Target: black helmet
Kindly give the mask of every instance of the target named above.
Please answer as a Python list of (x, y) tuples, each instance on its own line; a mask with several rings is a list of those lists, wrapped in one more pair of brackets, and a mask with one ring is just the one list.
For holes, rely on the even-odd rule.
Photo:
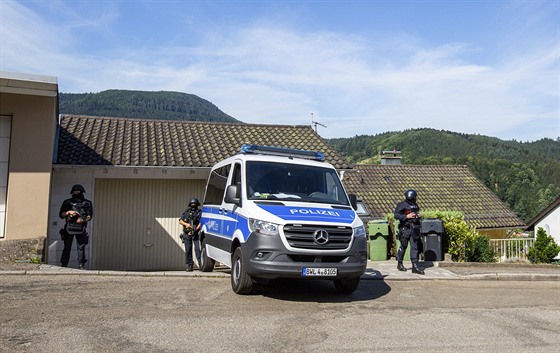
[(189, 207), (191, 207), (194, 203), (196, 208), (197, 207), (200, 206), (200, 203), (198, 199), (196, 198), (192, 198), (194, 199), (191, 199), (189, 203)]
[(417, 196), (417, 192), (415, 190), (411, 189), (408, 189), (404, 194), (407, 200), (411, 201), (415, 201), (415, 200)]
[(83, 186), (79, 184), (74, 184), (72, 188), (70, 193), (72, 194), (73, 193), (76, 191), (81, 191), (79, 192), (84, 193), (86, 192)]

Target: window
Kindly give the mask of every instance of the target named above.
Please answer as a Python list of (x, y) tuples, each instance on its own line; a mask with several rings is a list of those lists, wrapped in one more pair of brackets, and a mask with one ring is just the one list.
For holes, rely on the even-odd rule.
[(239, 198), (241, 197), (241, 165), (240, 163), (236, 163), (233, 171), (231, 185), (237, 185), (237, 192), (236, 197)]
[(357, 201), (357, 207), (358, 205), (356, 212), (359, 216), (362, 216), (369, 215), (369, 212), (366, 206), (361, 199)]
[(342, 185), (335, 170), (331, 168), (318, 167), (298, 164), (252, 161), (247, 163), (246, 184), (249, 199), (274, 199), (294, 201), (350, 205), (343, 190)]
[(228, 177), (231, 166), (227, 165), (216, 169), (211, 172), (208, 183), (205, 197), (204, 204), (221, 205), (223, 200)]

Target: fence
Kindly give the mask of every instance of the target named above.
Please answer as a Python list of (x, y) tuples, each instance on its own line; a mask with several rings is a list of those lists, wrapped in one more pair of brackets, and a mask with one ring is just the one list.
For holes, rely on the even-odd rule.
[(530, 247), (532, 247), (534, 243), (534, 238), (520, 238), (516, 239), (490, 239), (490, 245), (498, 257), (499, 262), (505, 261), (509, 259), (527, 259), (527, 253)]

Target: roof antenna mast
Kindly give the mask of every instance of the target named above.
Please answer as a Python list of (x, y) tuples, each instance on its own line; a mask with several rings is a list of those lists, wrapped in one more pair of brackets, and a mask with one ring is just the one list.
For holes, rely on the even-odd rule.
[(317, 125), (319, 125), (326, 128), (327, 126), (316, 121), (314, 121), (313, 113), (311, 113), (312, 126), (314, 127), (316, 134), (317, 132)]

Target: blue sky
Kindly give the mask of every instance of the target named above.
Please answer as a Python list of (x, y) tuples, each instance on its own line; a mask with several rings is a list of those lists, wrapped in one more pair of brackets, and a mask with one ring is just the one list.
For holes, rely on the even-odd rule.
[(505, 140), (532, 141), (546, 137), (557, 139), (560, 135), (560, 0), (503, 0), (313, 1), (131, 1), (22, 1), (0, 0), (0, 70), (58, 77), (59, 92), (70, 93), (96, 92), (113, 89), (186, 92), (207, 99), (231, 116), (248, 123), (303, 125), (311, 123), (311, 117), (328, 127), (318, 127), (319, 134), (325, 138), (348, 137), (423, 127), (498, 137)]

